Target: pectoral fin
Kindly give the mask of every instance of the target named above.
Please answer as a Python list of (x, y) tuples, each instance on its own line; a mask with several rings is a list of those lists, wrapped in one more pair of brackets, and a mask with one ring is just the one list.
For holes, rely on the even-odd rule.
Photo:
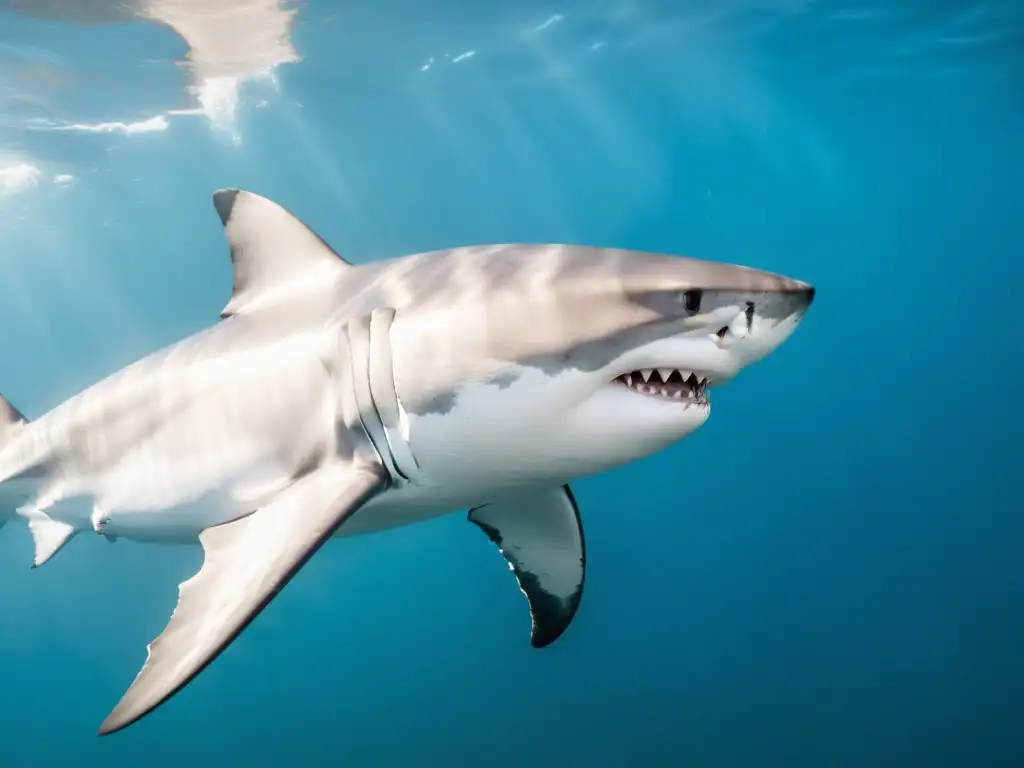
[(517, 495), (512, 499), (475, 508), (470, 511), (469, 520), (478, 526), (496, 544), (510, 566), (529, 605), (532, 620), (531, 643), (536, 648), (546, 647), (562, 634), (574, 618), (582, 596), (585, 573), (585, 543), (579, 511), (570, 489), (567, 485), (526, 494)]
[(205, 530), (199, 537), (205, 553), (204, 565), (194, 577), (180, 584), (178, 604), (164, 632), (150, 645), (146, 663), (127, 692), (100, 728), (101, 736), (123, 728), (148, 713), (179, 691), (233, 641), (343, 522), (383, 486), (384, 474), (378, 467), (331, 462), (296, 480), (270, 503), (244, 518)]

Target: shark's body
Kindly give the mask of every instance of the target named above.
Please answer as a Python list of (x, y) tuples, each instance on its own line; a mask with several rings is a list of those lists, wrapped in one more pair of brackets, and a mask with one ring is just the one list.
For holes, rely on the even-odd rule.
[(548, 645), (570, 624), (582, 592), (585, 557), (581, 522), (568, 483), (656, 451), (697, 429), (709, 415), (705, 387), (720, 383), (776, 347), (792, 332), (814, 297), (810, 286), (781, 276), (722, 264), (643, 253), (571, 246), (489, 246), (428, 253), (353, 268), (289, 213), (257, 195), (224, 189), (214, 199), (227, 232), (235, 271), (234, 292), (219, 324), (140, 360), (30, 422), (0, 398), (0, 494), (32, 528), (39, 566), (80, 530), (144, 541), (201, 542), (207, 552), (204, 567), (182, 587), (178, 608), (129, 692), (103, 725), (101, 734), (125, 727), (170, 697), (222, 651), (328, 537), (376, 531), (469, 507), (472, 520), (501, 548), (531, 605), (534, 645)]

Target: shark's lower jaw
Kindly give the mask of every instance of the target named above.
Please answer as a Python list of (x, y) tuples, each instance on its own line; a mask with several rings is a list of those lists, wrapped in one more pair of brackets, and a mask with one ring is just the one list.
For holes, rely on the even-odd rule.
[(707, 393), (708, 379), (697, 374), (676, 369), (661, 368), (637, 370), (617, 376), (614, 383), (646, 396), (693, 405), (707, 406), (710, 402)]

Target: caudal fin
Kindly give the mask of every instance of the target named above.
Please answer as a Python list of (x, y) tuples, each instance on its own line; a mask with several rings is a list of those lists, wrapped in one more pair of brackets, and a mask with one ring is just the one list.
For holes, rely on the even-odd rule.
[[(27, 421), (21, 412), (0, 394), (0, 447), (1, 449)], [(15, 511), (0, 488), (0, 529), (12, 517)]]
[[(65, 522), (53, 519), (41, 510), (21, 506), (27, 500), (16, 490), (0, 482), (0, 527), (20, 513), (27, 521), (32, 534), (35, 547), (33, 567), (38, 567), (53, 557), (78, 531), (71, 525)], [(5, 397), (0, 395), (0, 454), (4, 447), (28, 421)]]
[(4, 397), (0, 394), (0, 448), (12, 436), (13, 432), (22, 426), (27, 420), (19, 410)]

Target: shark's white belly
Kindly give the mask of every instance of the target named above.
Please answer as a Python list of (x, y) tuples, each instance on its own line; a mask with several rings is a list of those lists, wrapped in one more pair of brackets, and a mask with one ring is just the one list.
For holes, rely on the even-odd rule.
[(501, 494), (500, 490), (466, 486), (407, 485), (384, 493), (371, 500), (338, 529), (335, 536), (346, 537), (371, 533), (420, 522), (495, 501)]
[[(29, 518), (41, 512), (53, 520), (115, 539), (195, 545), (204, 529), (246, 516), (274, 497), (293, 480), (303, 459), (319, 451), (334, 451), (335, 410), (334, 390), (325, 378), (313, 386), (272, 398), (241, 388), (206, 398), (119, 454), (117, 461), (85, 471), (74, 466), (60, 468), (40, 480), (12, 484), (27, 500), (17, 512)], [(349, 537), (417, 522), (490, 501), (487, 489), (465, 484), (408, 484), (391, 489), (371, 501), (340, 528), (335, 536)], [(238, 407), (249, 397), (249, 407)]]
[[(105, 479), (116, 486), (115, 494), (109, 494), (98, 484), (96, 488), (62, 500), (44, 512), (52, 519), (68, 523), (79, 529), (93, 529), (106, 536), (138, 541), (188, 544), (197, 542), (199, 534), (207, 528), (235, 520), (253, 512), (260, 503), (243, 499), (269, 498), (291, 481), (291, 469), (286, 464), (262, 461), (250, 465), (214, 484), (209, 484), (199, 496), (185, 498), (180, 495), (182, 474), (168, 470), (163, 479), (142, 490), (133, 485), (119, 483), (114, 475)], [(416, 489), (412, 492), (389, 491), (370, 501), (336, 532), (335, 537), (347, 537), (372, 533), (423, 521), (492, 501), (491, 496), (457, 497), (427, 489)], [(31, 504), (22, 511), (30, 514)]]
[(287, 485), (294, 474), (295, 467), (284, 457), (274, 455), (255, 444), (237, 446), (229, 452), (216, 453), (202, 447), (190, 456), (174, 455), (156, 446), (146, 446), (125, 459), (109, 472), (89, 479), (81, 490), (91, 505), (89, 526), (107, 535), (142, 540), (193, 540), (203, 529), (236, 519), (253, 511)]
[[(240, 490), (265, 489), (266, 497), (272, 497), (275, 489), (285, 487), (293, 477), (286, 466), (265, 463), (250, 467), (236, 477), (236, 482), (224, 482), (210, 488), (201, 496), (173, 505), (144, 507), (142, 503), (126, 504), (107, 512), (108, 518), (100, 531), (105, 535), (139, 541), (161, 541), (169, 543), (195, 543), (204, 529), (234, 520), (253, 512), (260, 504), (240, 502)], [(467, 496), (460, 494), (456, 497), (427, 487), (409, 490), (388, 491), (371, 500), (336, 532), (335, 537), (347, 537), (372, 533), (423, 521), (492, 501), (491, 495)], [(90, 501), (69, 499), (61, 503), (62, 512), (56, 519), (77, 519), (91, 526), (95, 508)], [(155, 498), (146, 494), (145, 501)]]

